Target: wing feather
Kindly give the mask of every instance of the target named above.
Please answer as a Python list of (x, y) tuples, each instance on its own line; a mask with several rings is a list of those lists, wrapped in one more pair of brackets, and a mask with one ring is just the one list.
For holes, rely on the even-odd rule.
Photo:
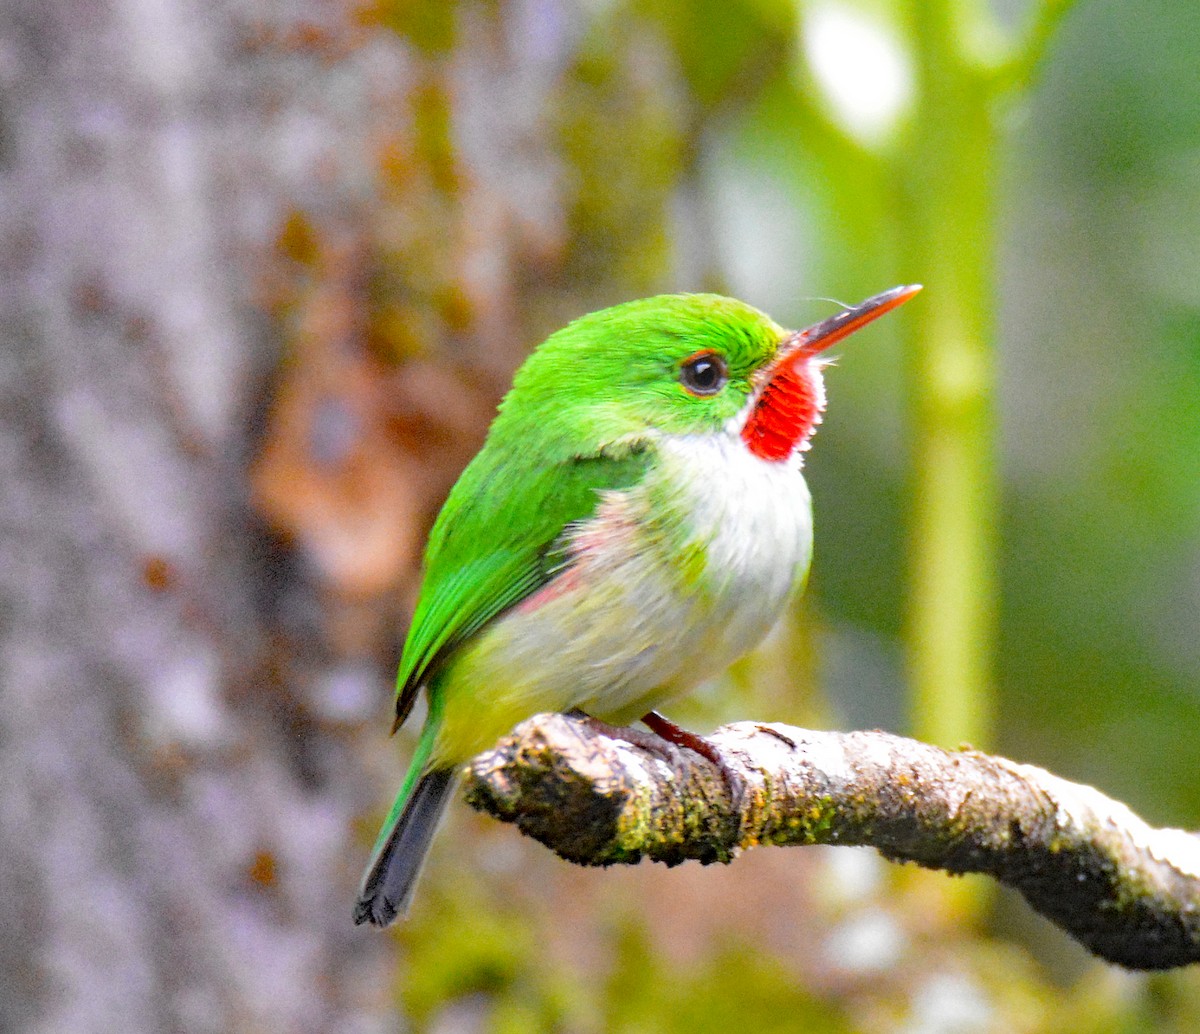
[(594, 514), (602, 492), (631, 487), (643, 478), (650, 457), (643, 445), (625, 445), (619, 453), (570, 457), (554, 464), (538, 463), (528, 450), (521, 457), (484, 449), (460, 477), (432, 530), (426, 556), (426, 574), (402, 656), (397, 679), (396, 729), (407, 719), (421, 686), (427, 684), (454, 649), (485, 625), (542, 587), (570, 561), (562, 547), (564, 530)]

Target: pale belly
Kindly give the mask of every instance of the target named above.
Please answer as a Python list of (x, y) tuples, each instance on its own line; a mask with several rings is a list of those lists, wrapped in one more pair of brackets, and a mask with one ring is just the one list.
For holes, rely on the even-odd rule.
[(750, 455), (736, 439), (724, 436), (671, 441), (663, 446), (661, 464), (638, 489), (606, 497), (595, 518), (579, 529), (574, 540), (576, 559), (569, 571), (492, 624), (450, 661), (437, 687), (450, 704), (435, 754), (449, 761), (460, 761), (487, 747), (523, 718), (539, 712), (578, 708), (615, 723), (625, 723), (717, 674), (760, 641), (782, 613), (794, 587), (803, 581), (812, 552), (811, 502), (799, 465), (768, 462)]

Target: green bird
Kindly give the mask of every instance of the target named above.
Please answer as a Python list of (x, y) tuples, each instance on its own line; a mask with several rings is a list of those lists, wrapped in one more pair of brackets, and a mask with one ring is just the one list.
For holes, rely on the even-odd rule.
[(422, 687), (429, 707), (411, 766), (377, 841), (354, 911), (354, 922), (386, 926), (406, 907), (460, 767), (533, 713), (578, 709), (614, 725), (632, 722), (719, 672), (762, 639), (807, 575), (812, 549), (811, 498), (801, 471), (803, 454), (824, 409), (823, 350), (916, 294), (920, 286), (895, 288), (799, 332), (790, 332), (743, 302), (711, 294), (668, 295), (634, 301), (583, 316), (548, 338), (521, 366), (482, 447), (457, 481), (430, 533), (423, 584), (399, 666), (395, 729), (406, 720)]

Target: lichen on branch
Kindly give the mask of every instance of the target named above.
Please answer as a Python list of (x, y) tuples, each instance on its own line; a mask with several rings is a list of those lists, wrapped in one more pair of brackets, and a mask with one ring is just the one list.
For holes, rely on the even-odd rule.
[(725, 762), (725, 771), (695, 753), (638, 734), (628, 741), (606, 733), (587, 717), (543, 714), (522, 723), (500, 745), (471, 762), (465, 794), (473, 807), (516, 825), (569, 861), (587, 865), (634, 863), (645, 857), (671, 865), (686, 861), (729, 862), (752, 845), (872, 845), (888, 858), (955, 873), (984, 873), (1019, 891), (1032, 906), (1098, 956), (1134, 969), (1165, 969), (1200, 961), (1200, 837), (1180, 830), (1152, 828), (1125, 806), (1089, 787), (1060, 779), (1042, 769), (969, 750), (950, 751), (882, 732), (823, 733), (783, 725), (743, 722), (723, 727), (707, 738)]

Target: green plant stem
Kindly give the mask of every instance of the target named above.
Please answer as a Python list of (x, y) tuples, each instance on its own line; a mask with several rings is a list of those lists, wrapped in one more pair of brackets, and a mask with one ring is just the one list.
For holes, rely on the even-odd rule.
[(1045, 56), (1061, 24), (1075, 5), (1076, 0), (1042, 0), (1031, 13), (1030, 22), (1023, 39), (1022, 44), (1009, 60), (998, 68), (997, 92), (1027, 90), (1033, 85), (1044, 64)]
[(995, 531), (999, 517), (994, 452), (994, 369), (990, 350), (994, 240), (994, 190), (997, 134), (991, 76), (963, 52), (964, 21), (975, 9), (962, 0), (918, 0), (910, 6), (918, 97), (913, 120), (900, 152), (905, 196), (897, 207), (902, 236), (915, 260), (914, 273), (929, 289), (911, 315), (913, 336), (909, 373), (914, 485), (909, 641), (915, 736), (948, 747), (964, 742), (983, 747), (991, 741), (994, 706), (991, 669), (995, 619)]

